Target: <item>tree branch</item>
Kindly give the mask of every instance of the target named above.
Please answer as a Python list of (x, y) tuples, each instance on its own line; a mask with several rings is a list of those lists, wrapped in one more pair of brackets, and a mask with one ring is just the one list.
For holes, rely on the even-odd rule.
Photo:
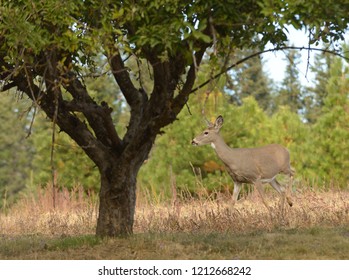
[(186, 77), (186, 80), (180, 92), (176, 97), (172, 105), (172, 108), (176, 115), (177, 115), (186, 103), (187, 103), (190, 93), (193, 93), (192, 88), (195, 82), (197, 71), (207, 47), (205, 44), (200, 50), (196, 52), (193, 59), (193, 63), (191, 65)]
[(108, 107), (107, 103), (103, 101), (101, 105), (99, 105), (91, 98), (87, 91), (85, 87), (72, 72), (65, 74), (66, 81), (63, 85), (66, 89), (74, 98), (72, 102), (64, 101), (64, 105), (67, 110), (72, 111), (79, 112), (83, 113), (89, 123), (95, 134), (98, 140), (108, 147), (113, 147), (114, 151), (119, 151), (122, 145), (121, 140), (118, 135), (115, 129), (111, 116), (112, 109)]
[[(97, 123), (99, 127), (105, 128), (107, 135), (104, 134), (104, 136), (109, 136), (101, 139), (103, 143), (114, 148), (118, 151), (121, 147), (121, 140), (118, 135), (115, 129), (111, 115), (112, 110), (106, 102), (102, 102), (101, 107), (95, 103), (76, 102), (75, 100), (71, 101), (64, 101), (64, 106), (68, 111), (75, 112), (80, 112), (87, 116), (88, 120), (90, 119), (89, 124), (92, 119), (95, 120), (91, 125), (95, 126), (94, 123)], [(95, 133), (99, 133), (99, 129), (98, 131), (97, 128), (93, 128)], [(99, 116), (100, 120), (96, 121), (96, 120)], [(103, 122), (102, 126), (100, 122)], [(104, 133), (103, 131), (100, 133)]]
[(116, 53), (109, 56), (109, 61), (114, 77), (120, 88), (125, 98), (131, 109), (131, 114), (129, 124), (127, 128), (127, 131), (123, 139), (123, 147), (126, 149), (131, 142), (140, 137), (143, 137), (144, 132), (147, 128), (141, 123), (144, 122), (144, 113), (146, 110), (148, 99), (147, 94), (141, 89), (137, 90), (132, 82), (128, 72), (121, 57), (120, 53)]
[(265, 53), (279, 51), (291, 49), (312, 51), (319, 51), (332, 54), (342, 58), (348, 61), (349, 61), (349, 57), (347, 57), (335, 51), (333, 51), (325, 49), (309, 47), (303, 47), (287, 46), (285, 47), (280, 47), (261, 51), (257, 52), (242, 59), (231, 65), (222, 71), (212, 77), (208, 80), (198, 86), (190, 91), (190, 93), (192, 93), (202, 88), (208, 84), (213, 80), (211, 79), (216, 79), (225, 73), (232, 69), (238, 65), (243, 63), (247, 60)]
[[(97, 166), (103, 166), (105, 162), (104, 156), (110, 153), (109, 148), (102, 144), (102, 142), (98, 141), (88, 128), (86, 124), (64, 107), (64, 102), (62, 101), (57, 104), (58, 105), (56, 118), (56, 122), (60, 129), (68, 134), (85, 152)], [(55, 116), (55, 105), (52, 100), (53, 95), (45, 92), (28, 77), (23, 69), (16, 71), (16, 75), (10, 75), (8, 79), (9, 82), (5, 89), (11, 87), (17, 87), (17, 89), (27, 95), (32, 100), (37, 103), (52, 121)], [(54, 83), (48, 86), (59, 86)]]
[(16, 83), (14, 82), (10, 82), (6, 84), (1, 87), (1, 91), (3, 92), (12, 89), (10, 88), (16, 87)]
[(135, 108), (141, 104), (145, 94), (143, 94), (138, 90), (135, 87), (131, 80), (127, 70), (121, 57), (120, 53), (117, 53), (112, 55), (109, 59), (113, 75), (121, 90), (127, 102), (130, 106), (131, 108)]

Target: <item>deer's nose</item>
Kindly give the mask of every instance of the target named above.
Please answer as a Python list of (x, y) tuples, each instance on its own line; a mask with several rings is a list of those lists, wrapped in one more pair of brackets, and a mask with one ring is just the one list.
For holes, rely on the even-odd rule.
[(194, 138), (191, 143), (192, 145), (197, 146), (198, 144), (198, 143)]

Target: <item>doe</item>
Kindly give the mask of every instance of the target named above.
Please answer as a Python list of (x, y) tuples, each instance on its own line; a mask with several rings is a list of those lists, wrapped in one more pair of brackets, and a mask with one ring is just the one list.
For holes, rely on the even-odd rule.
[(268, 205), (265, 200), (262, 184), (268, 183), (282, 196), (282, 210), (286, 198), (289, 205), (292, 206), (292, 201), (286, 194), (286, 189), (277, 181), (276, 177), (280, 172), (290, 176), (290, 185), (295, 172), (290, 165), (290, 156), (288, 150), (279, 144), (271, 144), (266, 146), (254, 148), (230, 148), (224, 141), (219, 132), (223, 124), (223, 116), (218, 116), (214, 124), (208, 122), (208, 128), (201, 134), (195, 137), (192, 141), (192, 145), (198, 146), (208, 144), (212, 146), (218, 156), (224, 164), (229, 174), (232, 178), (234, 182), (233, 201), (235, 205), (243, 183), (254, 184), (259, 192), (264, 203), (268, 210), (270, 210)]

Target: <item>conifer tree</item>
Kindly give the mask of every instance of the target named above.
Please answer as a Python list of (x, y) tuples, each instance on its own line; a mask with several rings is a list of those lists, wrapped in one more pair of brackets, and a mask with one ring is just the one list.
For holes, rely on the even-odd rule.
[(299, 113), (303, 107), (302, 102), (302, 89), (301, 84), (299, 78), (299, 73), (298, 66), (300, 62), (300, 55), (298, 51), (292, 50), (287, 51), (287, 64), (284, 78), (282, 82), (281, 87), (276, 98), (276, 105), (285, 105), (289, 106), (292, 112)]
[[(230, 73), (227, 83), (227, 89), (232, 92), (232, 98), (237, 104), (241, 104), (243, 98), (245, 98), (249, 96), (253, 96), (257, 101), (261, 108), (267, 111), (271, 111), (271, 86), (270, 88), (271, 81), (264, 72), (263, 67), (263, 62), (260, 56), (255, 56), (242, 64), (233, 69)], [(233, 61), (237, 61), (243, 58), (252, 55), (258, 51), (250, 48), (249, 50), (245, 50), (236, 52), (233, 56)]]
[(314, 123), (320, 115), (327, 93), (326, 87), (329, 79), (330, 79), (330, 67), (333, 61), (333, 56), (324, 52), (315, 54), (314, 60), (314, 64), (310, 66), (310, 71), (315, 74), (315, 78), (311, 82), (312, 86), (306, 87), (306, 93), (304, 97), (305, 115), (305, 119), (310, 123)]
[(322, 114), (318, 119), (314, 127), (314, 136), (312, 140), (313, 153), (317, 155), (313, 158), (313, 164), (318, 167), (318, 176), (323, 179), (339, 181), (343, 183), (348, 182), (349, 178), (348, 172), (349, 166), (349, 81), (348, 77), (349, 73), (348, 65), (344, 65), (342, 59), (336, 58), (330, 69), (330, 78), (326, 87), (327, 93), (322, 110)]

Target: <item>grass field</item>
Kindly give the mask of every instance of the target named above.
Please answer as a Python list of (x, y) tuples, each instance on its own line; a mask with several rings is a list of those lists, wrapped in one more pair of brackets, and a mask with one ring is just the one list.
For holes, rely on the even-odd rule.
[(65, 190), (56, 193), (56, 208), (52, 209), (52, 194), (49, 190), (39, 191), (36, 197), (28, 196), (23, 198), (14, 206), (0, 214), (0, 259), (349, 259), (349, 192), (334, 188), (324, 191), (314, 190), (308, 187), (300, 189), (292, 194), (294, 204), (293, 208), (287, 207), (283, 214), (280, 208), (279, 199), (273, 191), (267, 193), (269, 203), (272, 209), (271, 215), (264, 206), (256, 192), (243, 197), (232, 209), (229, 195), (217, 193), (197, 198), (178, 199), (176, 195), (171, 201), (153, 203), (146, 194), (139, 193), (134, 230), (136, 234), (127, 238), (114, 238), (100, 239), (94, 236), (97, 213), (97, 201), (94, 196), (86, 196), (80, 188), (71, 193)]

